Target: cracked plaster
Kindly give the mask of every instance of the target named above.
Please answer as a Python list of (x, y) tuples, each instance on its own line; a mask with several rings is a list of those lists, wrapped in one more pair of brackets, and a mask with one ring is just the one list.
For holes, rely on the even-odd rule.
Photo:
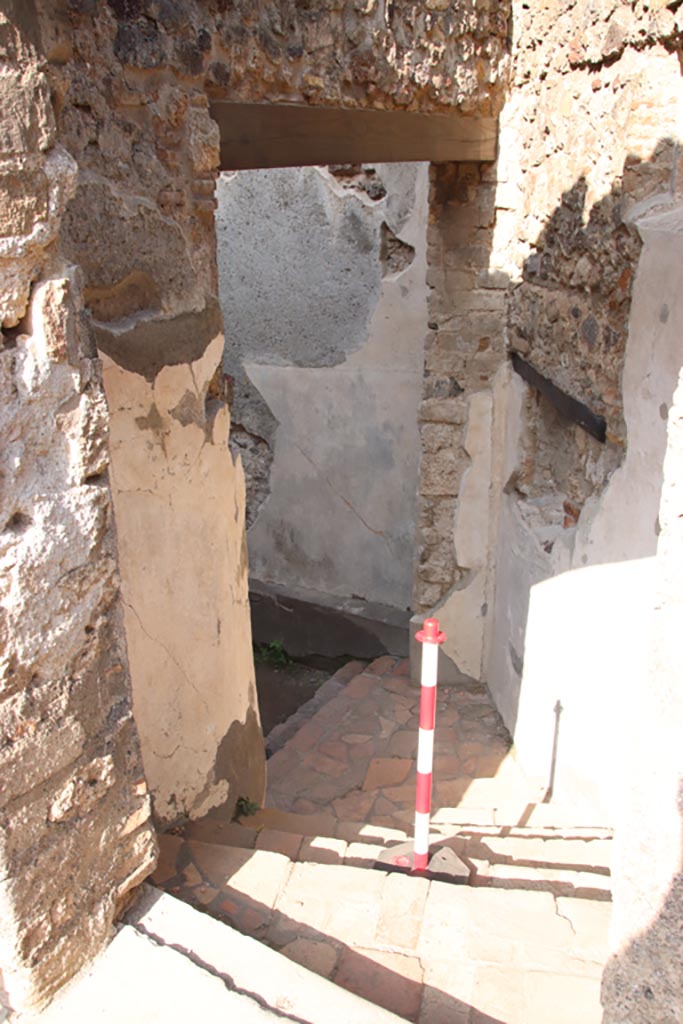
[[(221, 744), (234, 722), (244, 723), (256, 707), (247, 594), (247, 567), (244, 545), (244, 484), (240, 463), (234, 464), (227, 447), (229, 413), (223, 406), (213, 420), (197, 421), (203, 411), (206, 391), (222, 348), (222, 335), (217, 335), (196, 362), (162, 369), (152, 383), (104, 358), (104, 381), (111, 419), (110, 433), (111, 469), (135, 717), (140, 730), (143, 760), (157, 819), (166, 823), (183, 816), (199, 816), (220, 802), (234, 803), (239, 795), (215, 767)], [(173, 415), (187, 395), (194, 396), (197, 415), (192, 419)], [(259, 769), (255, 764), (252, 780), (242, 780), (252, 800), (261, 800)]]

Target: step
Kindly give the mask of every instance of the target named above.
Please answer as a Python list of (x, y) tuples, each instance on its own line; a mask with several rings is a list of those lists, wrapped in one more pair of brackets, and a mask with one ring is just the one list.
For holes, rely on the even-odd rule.
[[(609, 900), (611, 896), (610, 872), (611, 836), (603, 830), (472, 826), (461, 828), (444, 826), (432, 829), (430, 847), (432, 853), (444, 847), (450, 848), (469, 870), (470, 885), (514, 889), (536, 889), (557, 895)], [(172, 845), (171, 860), (174, 864), (183, 840), (265, 852), (280, 853), (293, 862), (333, 863), (372, 868), (378, 859), (386, 860), (386, 850), (411, 842), (406, 832), (359, 823), (342, 823), (323, 815), (307, 816), (266, 809), (239, 823), (208, 820), (188, 824), (176, 841), (164, 836), (161, 867), (166, 863), (165, 849)], [(169, 875), (158, 872), (156, 877), (162, 884)]]
[[(127, 921), (137, 931), (163, 946), (179, 950), (194, 963), (207, 965), (212, 974), (227, 979), (234, 990), (255, 1000), (279, 1018), (317, 1024), (378, 1024), (399, 1024), (399, 1017), (334, 984), (289, 958), (147, 884), (140, 899), (127, 916)], [(233, 1020), (242, 1024), (242, 1017), (236, 1016)], [(201, 1015), (194, 1015), (192, 1019), (202, 1020)]]
[(196, 1020), (206, 1024), (223, 1024), (231, 1020), (243, 1024), (275, 1024), (294, 1011), (298, 1020), (313, 1024), (357, 1020), (369, 1024), (399, 1024), (398, 1018), (343, 991), (341, 997), (342, 1012), (336, 988), (317, 976), (169, 896), (146, 887), (144, 911), (135, 911), (101, 955), (54, 999), (41, 1014), (21, 1017), (22, 1024), (85, 1024), (94, 1020), (103, 1024), (181, 1024)]
[[(428, 1024), (443, 1020), (469, 1020), (469, 1006), (508, 1024), (548, 1024), (550, 996), (577, 1001), (577, 1018), (584, 1024), (598, 1024), (600, 975), (606, 958), (610, 903), (540, 892), (463, 886), (344, 863), (294, 862), (281, 853), (171, 838), (176, 850), (175, 875), (166, 878), (163, 885), (175, 895), (206, 910), (211, 915), (334, 982), (410, 1020)], [(509, 998), (513, 1007), (507, 1016), (496, 1016)]]
[[(570, 840), (517, 836), (484, 836), (471, 834), (446, 837), (435, 834), (431, 836), (430, 851), (432, 855), (443, 849), (451, 849), (462, 867), (451, 880), (456, 883), (498, 888), (545, 891), (557, 896), (574, 896), (587, 899), (611, 900), (610, 843), (604, 840)], [(397, 870), (386, 855), (394, 848), (410, 855), (413, 846), (403, 836), (401, 841), (368, 843), (323, 836), (310, 837), (268, 829), (257, 832), (235, 826), (233, 843), (214, 843), (183, 836), (160, 836), (161, 858), (153, 878), (156, 883), (170, 889), (184, 887), (187, 881), (186, 864), (198, 858), (205, 863), (210, 875), (214, 864), (221, 864), (221, 850), (239, 852), (243, 859), (250, 860), (249, 855), (277, 855), (292, 863), (334, 864), (380, 870)], [(443, 872), (435, 868), (435, 876), (444, 880)]]

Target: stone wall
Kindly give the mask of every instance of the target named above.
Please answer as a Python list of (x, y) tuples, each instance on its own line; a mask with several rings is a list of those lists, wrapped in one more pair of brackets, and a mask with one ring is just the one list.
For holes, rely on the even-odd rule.
[(239, 172), (219, 178), (218, 245), (221, 300), (226, 328), (225, 370), (234, 386), (232, 448), (245, 459), (250, 570), (254, 578), (334, 603), (350, 598), (405, 610), (411, 599), (418, 458), (417, 410), (421, 385), (426, 308), (427, 165), (394, 164), (365, 168), (310, 168)]
[[(0, 709), (3, 785), (0, 885), (3, 985), (16, 1008), (43, 1001), (104, 943), (120, 900), (151, 868), (155, 853), (142, 760), (153, 787), (158, 820), (167, 821), (243, 795), (258, 799), (264, 774), (249, 650), (242, 473), (225, 452), (227, 424), (221, 380), (211, 378), (221, 344), (213, 220), (218, 134), (208, 115), (208, 95), (244, 100), (295, 101), (428, 110), (454, 106), (489, 113), (496, 106), (509, 28), (497, 4), (346, 2), (244, 4), (158, 0), (5, 0), (0, 15), (0, 44), (5, 62), (0, 77), (0, 313), (2, 318), (1, 517), (3, 672)], [(112, 478), (118, 537), (115, 545), (108, 467), (108, 420), (97, 348), (106, 363), (106, 386), (112, 421)], [(177, 586), (206, 614), (183, 615)], [(131, 698), (141, 726), (142, 756), (131, 714)]]
[(82, 276), (58, 246), (65, 208), (77, 188), (77, 164), (58, 139), (48, 83), (35, 34), (35, 12), (18, 3), (13, 22), (1, 13), (0, 138), (2, 186), (0, 208), (0, 610), (2, 641), (0, 652), (0, 959), (6, 996), (15, 1008), (39, 1004), (109, 939), (115, 912), (128, 891), (153, 868), (156, 852), (148, 795), (133, 718), (108, 477), (107, 416), (99, 359), (83, 316)]
[[(105, 383), (111, 419), (112, 481), (134, 709), (157, 823), (167, 824), (227, 801), (228, 814), (240, 795), (261, 802), (265, 773), (252, 663), (244, 546), (243, 475), (225, 450), (227, 417), (218, 388), (208, 389), (221, 355), (222, 327), (217, 298), (213, 195), (218, 157), (218, 132), (200, 83), (163, 67), (173, 52), (160, 35), (146, 16), (130, 20), (131, 5), (113, 5), (93, 14), (77, 7), (44, 25), (60, 139), (79, 166), (78, 185), (66, 211), (61, 234), (62, 251), (82, 270), (86, 311), (99, 351), (107, 360)], [(225, 752), (240, 727), (244, 735), (231, 756)]]
[[(654, 555), (655, 523), (665, 438), (663, 418), (675, 384), (677, 339), (673, 328), (659, 346), (651, 347), (645, 324), (629, 334), (634, 276), (642, 248), (636, 220), (654, 204), (670, 202), (679, 186), (680, 72), (676, 51), (680, 17), (661, 5), (559, 4), (513, 8), (513, 81), (501, 118), (498, 162), (490, 167), (451, 166), (433, 173), (430, 251), (431, 320), (422, 411), (422, 542), (415, 594), (417, 610), (436, 609), (449, 633), (446, 650), (459, 673), (486, 679), (510, 730), (536, 736), (527, 768), (546, 777), (554, 725), (554, 706), (570, 685), (571, 699), (563, 717), (565, 763), (582, 761), (581, 740), (570, 739), (571, 704), (583, 722), (599, 669), (589, 661), (559, 685), (546, 670), (540, 692), (527, 672), (530, 638), (527, 628), (529, 597), (535, 584), (574, 569)], [(606, 419), (607, 437), (604, 445), (567, 420), (510, 370), (509, 352), (516, 351), (560, 388)], [(579, 638), (589, 617), (579, 615), (580, 598), (570, 581), (555, 611), (556, 630), (545, 653), (548, 658), (562, 636)], [(599, 605), (605, 644), (620, 620), (606, 595)], [(604, 811), (606, 792), (589, 799)], [(526, 707), (520, 724), (520, 692)]]

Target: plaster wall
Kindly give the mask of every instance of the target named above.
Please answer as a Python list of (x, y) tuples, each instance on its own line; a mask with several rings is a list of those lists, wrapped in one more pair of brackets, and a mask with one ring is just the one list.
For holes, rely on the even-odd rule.
[(234, 464), (227, 446), (229, 414), (226, 406), (207, 399), (208, 386), (224, 342), (218, 334), (198, 361), (162, 369), (152, 383), (105, 358), (104, 381), (109, 410), (112, 487), (117, 524), (124, 613), (133, 685), (133, 709), (140, 733), (143, 761), (158, 822), (167, 823), (183, 817), (199, 817), (214, 806), (226, 803), (228, 817), (240, 795), (261, 803), (265, 786), (265, 769), (255, 688), (248, 610), (247, 563), (244, 528), (244, 483), (240, 464)]
[[(555, 792), (558, 799), (577, 802), (601, 820), (613, 820), (621, 770), (619, 734), (628, 726), (623, 717), (625, 705), (637, 716), (637, 703), (628, 696), (642, 677), (650, 638), (645, 624), (652, 603), (651, 560), (656, 552), (667, 417), (683, 356), (680, 332), (683, 304), (677, 283), (681, 241), (676, 233), (656, 229), (650, 220), (637, 222), (644, 243), (635, 278), (622, 381), (624, 414), (628, 440), (624, 461), (612, 474), (604, 492), (587, 500), (576, 528), (546, 528), (540, 536), (521, 512), (519, 498), (513, 493), (502, 496), (496, 569), (496, 600), (488, 682), (516, 742), (518, 756), (525, 769), (536, 777), (548, 776), (554, 732), (554, 707), (559, 698), (563, 708), (559, 726)], [(521, 440), (523, 402), (519, 400), (508, 431)]]
[[(681, 26), (671, 12), (649, 15), (635, 3), (623, 22), (614, 5), (519, 5), (513, 9), (513, 88), (501, 114), (499, 156), (495, 166), (438, 168), (433, 173), (429, 246), (430, 320), (422, 409), (421, 545), (415, 592), (416, 609), (437, 614), (446, 627), (444, 678), (473, 675), (489, 686), (529, 773), (548, 782), (557, 699), (563, 704), (555, 779), (555, 799), (576, 799), (597, 818), (610, 816), (613, 804), (605, 764), (612, 733), (601, 744), (583, 745), (579, 722), (612, 721), (625, 621), (634, 621), (624, 594), (640, 595), (648, 570), (640, 561), (654, 555), (666, 416), (679, 364), (674, 255), (657, 242), (642, 255), (641, 218), (649, 210), (673, 202), (680, 185), (677, 142), (680, 137), (681, 68), (671, 48)], [(565, 419), (512, 372), (508, 358), (511, 349), (607, 421), (605, 445)], [(633, 680), (644, 639), (636, 628), (625, 668)], [(597, 565), (615, 565), (614, 572), (576, 572)], [(632, 582), (615, 566), (632, 562)], [(481, 528), (473, 545), (470, 522)], [(603, 632), (602, 649), (596, 631), (596, 615)]]
[[(617, 827), (613, 868), (614, 906), (610, 936), (612, 955), (603, 975), (604, 1024), (626, 1021), (641, 1024), (679, 1020), (683, 1015), (683, 984), (678, 956), (683, 905), (683, 768), (681, 756), (681, 725), (683, 721), (683, 647), (681, 643), (683, 555), (683, 371), (668, 415), (668, 434), (659, 517), (661, 529), (654, 561), (652, 612), (639, 626), (650, 638), (645, 669), (627, 697), (626, 728), (622, 735), (621, 764), (624, 776), (615, 813)], [(680, 209), (674, 218), (642, 228), (647, 242), (664, 242), (662, 231), (671, 231), (667, 248), (681, 260), (683, 237)]]
[[(251, 492), (256, 507), (248, 535), (251, 572), (254, 578), (342, 600), (353, 596), (403, 610), (410, 604), (419, 449), (417, 414), (422, 384), (422, 347), (426, 324), (426, 254), (427, 166), (419, 164), (377, 165), (373, 177), (374, 199), (362, 187), (345, 187), (326, 169), (310, 168), (222, 175), (219, 185), (218, 238), (221, 296), (227, 339), (224, 367), (236, 380), (235, 417), (249, 433), (266, 439), (272, 451), (267, 469), (267, 494)], [(260, 471), (251, 463), (252, 478)]]

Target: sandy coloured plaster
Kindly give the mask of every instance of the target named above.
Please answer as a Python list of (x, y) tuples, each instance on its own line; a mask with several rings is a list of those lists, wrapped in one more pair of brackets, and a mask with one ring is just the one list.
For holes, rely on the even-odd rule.
[[(223, 350), (223, 335), (217, 335), (196, 362), (163, 368), (152, 383), (105, 358), (104, 378), (111, 419), (112, 481), (135, 714), (141, 738), (143, 758), (158, 822), (170, 822), (184, 816), (199, 816), (213, 806), (247, 795), (256, 802), (261, 801), (265, 774), (255, 690), (248, 602), (243, 473), (228, 451), (229, 412), (224, 405), (206, 405), (207, 389)], [(220, 769), (222, 744), (234, 723), (246, 723), (255, 719), (255, 728), (249, 727), (250, 757), (245, 759), (240, 780)]]

